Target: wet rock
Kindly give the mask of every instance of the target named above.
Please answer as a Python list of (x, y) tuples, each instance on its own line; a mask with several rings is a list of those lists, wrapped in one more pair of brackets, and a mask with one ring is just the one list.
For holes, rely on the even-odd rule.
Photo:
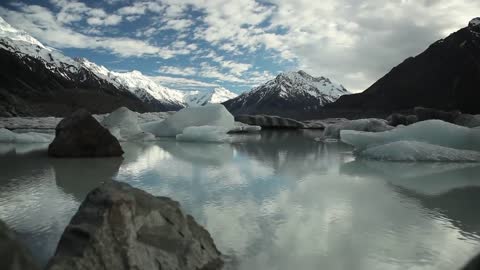
[(303, 123), (293, 119), (276, 116), (264, 115), (240, 115), (235, 117), (235, 120), (242, 123), (255, 126), (259, 126), (263, 128), (268, 128), (289, 129), (298, 129), (305, 128), (305, 125)]
[(17, 239), (16, 235), (13, 231), (9, 229), (7, 225), (0, 221), (0, 269), (5, 270), (34, 270), (39, 269), (35, 262), (33, 260), (29, 252)]
[(54, 141), (49, 145), (48, 154), (55, 157), (102, 157), (121, 156), (123, 151), (117, 139), (105, 128), (87, 111), (83, 109), (80, 109), (68, 117), (64, 118), (56, 127), (56, 135)]
[(110, 181), (90, 192), (65, 230), (61, 238), (54, 257), (48, 264), (47, 269), (52, 270), (79, 270), (108, 269), (125, 270), (129, 269), (158, 270), (190, 270), (209, 270), (220, 269), (223, 264), (220, 253), (217, 249), (209, 233), (194, 221), (193, 217), (183, 213), (178, 202), (165, 197), (155, 197), (141, 190), (134, 188), (127, 184), (114, 181)]

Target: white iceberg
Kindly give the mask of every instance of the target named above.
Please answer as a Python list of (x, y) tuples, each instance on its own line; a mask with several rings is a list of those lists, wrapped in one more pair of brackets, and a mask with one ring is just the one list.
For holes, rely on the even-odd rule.
[(184, 129), (182, 133), (177, 135), (175, 139), (182, 141), (208, 142), (229, 142), (229, 137), (227, 133), (230, 130), (226, 128), (218, 126), (192, 126)]
[(234, 122), (234, 126), (230, 131), (229, 129), (229, 133), (253, 133), (260, 132), (262, 128), (261, 126), (254, 125), (250, 125), (239, 122)]
[(116, 137), (120, 141), (150, 141), (155, 140), (155, 136), (153, 134), (144, 132), (141, 129), (138, 123), (138, 117), (137, 113), (132, 111), (125, 107), (121, 107), (111, 113), (107, 116), (103, 118), (101, 124), (110, 131), (112, 135)]
[(467, 150), (480, 150), (480, 129), (473, 129), (464, 127), (438, 120), (430, 120), (420, 122), (404, 127), (398, 127), (392, 130), (383, 132), (376, 133), (347, 130), (342, 130), (340, 136), (342, 141), (355, 147), (359, 151), (363, 150), (369, 147), (376, 146), (398, 141), (416, 141), (451, 148)]
[(443, 161), (452, 162), (480, 162), (480, 152), (468, 150), (463, 150), (445, 147), (444, 146), (434, 145), (428, 143), (415, 141), (397, 141), (377, 146), (371, 147), (357, 153), (358, 156), (369, 159), (391, 161), (438, 161), (445, 162)]
[(210, 104), (209, 105), (198, 107), (191, 107), (182, 109), (163, 121), (158, 121), (147, 123), (142, 125), (142, 129), (155, 135), (161, 137), (172, 137), (182, 133), (185, 128), (195, 126), (213, 126), (225, 128), (228, 131), (234, 128), (234, 118), (222, 104)]
[(20, 144), (35, 143), (49, 143), (54, 140), (54, 135), (50, 134), (42, 133), (31, 132), (23, 133), (16, 133), (4, 128), (0, 128), (0, 143), (16, 143)]
[(393, 129), (393, 127), (388, 125), (386, 120), (381, 119), (371, 118), (372, 119), (367, 119), (347, 120), (327, 125), (324, 131), (324, 137), (327, 138), (336, 139), (340, 138), (340, 132), (343, 130), (350, 130), (370, 132), (381, 132)]

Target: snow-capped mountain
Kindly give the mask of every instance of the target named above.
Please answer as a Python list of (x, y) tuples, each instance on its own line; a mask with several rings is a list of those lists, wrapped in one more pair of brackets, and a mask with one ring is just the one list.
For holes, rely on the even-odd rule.
[(78, 58), (76, 60), (99, 77), (115, 85), (116, 87), (126, 89), (133, 93), (143, 101), (153, 106), (158, 109), (177, 110), (184, 107), (185, 93), (180, 91), (171, 89), (163, 86), (155, 82), (151, 79), (140, 72), (135, 70), (130, 72), (117, 72), (111, 71), (104, 67), (96, 64), (84, 58)]
[(186, 105), (190, 107), (201, 106), (212, 103), (222, 103), (233, 98), (237, 97), (238, 95), (222, 87), (218, 87), (208, 92), (194, 91), (186, 94), (184, 98)]
[(279, 74), (276, 78), (269, 81), (233, 99), (224, 102), (224, 104), (233, 114), (273, 114), (291, 116), (295, 116), (302, 113), (317, 111), (325, 105), (335, 101), (341, 96), (350, 93), (341, 85), (333, 82), (329, 79), (324, 77), (313, 77), (302, 70), (297, 72), (287, 72)]
[[(170, 89), (160, 85), (138, 71), (127, 72), (123, 73), (111, 71), (84, 58), (77, 58), (73, 59), (64, 55), (60, 51), (46, 46), (26, 32), (13, 27), (0, 17), (0, 55), (3, 63), (14, 63), (15, 69), (10, 66), (3, 65), (0, 74), (0, 78), (5, 78), (0, 90), (0, 96), (5, 98), (0, 102), (0, 106), (5, 115), (40, 114), (63, 114), (63, 109), (71, 110), (77, 107), (84, 107), (94, 112), (104, 112), (112, 110), (119, 106), (128, 106), (132, 109), (139, 111), (155, 111), (176, 110), (185, 107), (185, 92)], [(36, 98), (35, 104), (30, 104), (30, 98)], [(21, 98), (18, 93), (20, 88), (22, 93)], [(93, 100), (87, 100), (85, 96), (89, 96)], [(103, 96), (101, 98), (95, 97), (97, 95)], [(109, 100), (106, 96), (113, 96)], [(58, 110), (59, 105), (64, 108)], [(99, 104), (100, 100), (105, 104)]]

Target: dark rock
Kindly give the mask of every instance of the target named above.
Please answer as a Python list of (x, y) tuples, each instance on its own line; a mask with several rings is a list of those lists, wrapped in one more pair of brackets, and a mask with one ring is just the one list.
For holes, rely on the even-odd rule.
[(455, 124), (467, 127), (472, 128), (480, 126), (480, 115), (462, 114), (455, 118), (454, 122)]
[(303, 123), (293, 119), (276, 116), (264, 115), (240, 115), (235, 117), (235, 121), (241, 122), (245, 124), (257, 126), (261, 126), (263, 128), (292, 129), (300, 129), (306, 127)]
[(461, 270), (480, 270), (480, 255), (478, 255), (475, 257), (464, 266)]
[(5, 270), (34, 270), (39, 269), (28, 250), (18, 241), (16, 235), (13, 231), (9, 229), (7, 225), (0, 221), (0, 269)]
[(54, 141), (49, 145), (48, 154), (55, 157), (102, 157), (121, 156), (123, 151), (117, 139), (94, 118), (90, 113), (83, 109), (80, 109), (72, 114), (72, 115), (63, 119), (56, 127), (56, 135)]
[(418, 121), (418, 117), (415, 115), (405, 115), (397, 113), (394, 113), (387, 118), (388, 124), (392, 126), (405, 125), (405, 126), (408, 125), (415, 123)]
[(221, 269), (223, 263), (221, 256), (208, 232), (195, 222), (194, 218), (181, 212), (179, 203), (166, 197), (155, 197), (141, 190), (134, 188), (127, 184), (114, 181), (110, 181), (89, 193), (65, 230), (61, 238), (55, 254), (47, 266), (49, 270), (111, 269), (120, 270), (134, 269), (155, 270), (159, 269), (168, 270)]
[(414, 107), (414, 112), (418, 119), (418, 121), (422, 121), (435, 119), (440, 120), (451, 123), (454, 123), (455, 119), (462, 114), (461, 113), (460, 111), (448, 111), (450, 112), (430, 108), (418, 107)]

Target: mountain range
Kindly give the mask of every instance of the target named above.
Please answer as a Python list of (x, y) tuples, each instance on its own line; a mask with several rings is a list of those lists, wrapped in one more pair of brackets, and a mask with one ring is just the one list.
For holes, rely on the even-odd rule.
[(64, 55), (58, 50), (44, 45), (26, 32), (15, 28), (10, 25), (0, 17), (0, 59), (2, 64), (0, 68), (0, 115), (6, 116), (27, 115), (40, 116), (44, 115), (63, 116), (81, 107), (86, 108), (93, 113), (107, 113), (123, 105), (138, 112), (176, 110), (189, 106), (198, 106), (210, 103), (220, 103), (237, 95), (224, 88), (216, 88), (209, 91), (193, 91), (185, 92), (164, 87), (138, 71), (124, 72), (111, 71), (84, 58), (71, 58)]
[(349, 93), (343, 86), (324, 77), (314, 77), (301, 70), (296, 72), (287, 72), (279, 74), (277, 77), (235, 98), (228, 100), (223, 103), (229, 111), (236, 115), (243, 114), (273, 114), (283, 116), (296, 117), (300, 117), (305, 114), (310, 114), (320, 110), (326, 105), (335, 101), (341, 96)]

